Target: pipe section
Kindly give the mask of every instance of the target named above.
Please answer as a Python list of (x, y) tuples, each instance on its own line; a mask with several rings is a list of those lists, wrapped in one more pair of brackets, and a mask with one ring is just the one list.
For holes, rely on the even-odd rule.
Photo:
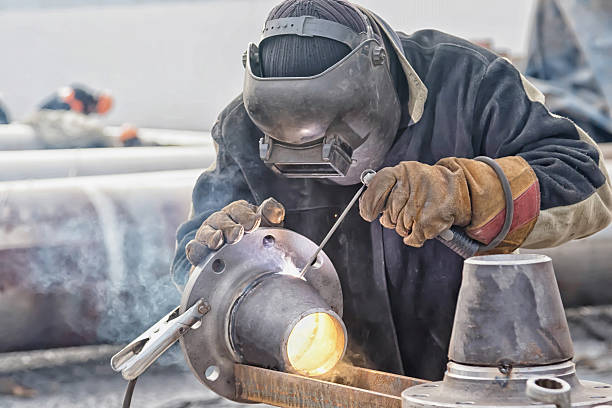
[(168, 278), (169, 263), (174, 253), (176, 227), (188, 217), (191, 191), (201, 170), (142, 173), (137, 174), (38, 180), (0, 183), (0, 317), (0, 352), (110, 342), (128, 342), (178, 303), (178, 293)]
[(305, 280), (286, 274), (269, 274), (253, 282), (234, 305), (229, 326), (233, 342), (234, 349), (244, 362), (262, 367), (276, 368), (285, 371), (311, 376), (322, 375), (332, 369), (344, 354), (347, 340), (346, 329), (341, 319)]
[(214, 162), (217, 153), (212, 146), (170, 147), (99, 148), (90, 149), (27, 150), (23, 151), (0, 151), (0, 181), (5, 181), (103, 175), (187, 169), (204, 169)]

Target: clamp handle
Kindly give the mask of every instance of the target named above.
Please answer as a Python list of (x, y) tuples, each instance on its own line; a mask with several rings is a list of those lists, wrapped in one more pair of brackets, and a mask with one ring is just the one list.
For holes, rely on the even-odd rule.
[(111, 368), (115, 371), (121, 371), (123, 377), (127, 380), (132, 380), (138, 377), (166, 351), (171, 346), (199, 321), (209, 310), (209, 306), (202, 298), (181, 315), (178, 308), (176, 308), (111, 358)]

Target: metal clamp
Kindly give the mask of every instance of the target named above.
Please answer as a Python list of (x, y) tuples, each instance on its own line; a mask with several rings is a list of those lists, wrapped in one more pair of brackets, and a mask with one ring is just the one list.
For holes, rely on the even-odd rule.
[(113, 370), (117, 372), (121, 371), (123, 377), (127, 380), (131, 380), (137, 378), (167, 350), (171, 346), (201, 319), (210, 309), (209, 305), (201, 298), (183, 314), (179, 314), (179, 307), (176, 308), (111, 358), (111, 366)]

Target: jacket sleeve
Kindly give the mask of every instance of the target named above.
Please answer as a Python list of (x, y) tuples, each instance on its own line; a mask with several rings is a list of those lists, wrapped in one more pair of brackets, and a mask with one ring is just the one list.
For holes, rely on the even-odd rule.
[(178, 277), (182, 280), (188, 275), (191, 265), (186, 257), (185, 250), (186, 244), (195, 237), (196, 232), (206, 218), (226, 205), (234, 201), (243, 199), (253, 203), (252, 194), (240, 169), (227, 150), (222, 138), (223, 126), (223, 114), (215, 124), (211, 132), (214, 140), (217, 153), (216, 161), (206, 170), (201, 174), (197, 181), (192, 194), (192, 204), (188, 220), (178, 227), (175, 253), (171, 268), (171, 274)]
[(612, 193), (610, 181), (599, 148), (587, 134), (570, 120), (550, 113), (544, 105), (544, 96), (516, 70), (510, 61), (499, 57), (488, 66), (479, 84), (473, 115), (473, 129), (477, 145), (475, 149), (492, 158), (515, 156), (522, 158), (533, 170), (537, 178), (536, 185), (540, 189), (534, 194), (523, 194), (515, 197), (515, 216), (526, 220), (530, 216), (520, 213), (536, 207), (537, 212), (532, 216), (533, 226), (526, 233), (521, 246), (527, 248), (542, 248), (556, 246), (573, 239), (586, 237), (606, 227), (612, 221)]

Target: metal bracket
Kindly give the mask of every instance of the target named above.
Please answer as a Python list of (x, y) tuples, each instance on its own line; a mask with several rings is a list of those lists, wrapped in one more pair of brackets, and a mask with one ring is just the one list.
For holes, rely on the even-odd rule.
[(201, 298), (183, 314), (179, 314), (179, 307), (177, 307), (154, 325), (116, 354), (111, 359), (111, 366), (113, 370), (117, 372), (121, 371), (123, 377), (127, 380), (131, 380), (137, 378), (152, 364), (173, 344), (197, 323), (201, 321), (201, 319), (210, 309), (209, 305)]
[(247, 365), (235, 364), (234, 369), (237, 396), (240, 400), (255, 403), (264, 403), (275, 406), (291, 408), (339, 408), (372, 407), (402, 408), (401, 394), (403, 390), (418, 384), (426, 385), (429, 381), (366, 369), (340, 363), (338, 367), (322, 377), (312, 378)]

